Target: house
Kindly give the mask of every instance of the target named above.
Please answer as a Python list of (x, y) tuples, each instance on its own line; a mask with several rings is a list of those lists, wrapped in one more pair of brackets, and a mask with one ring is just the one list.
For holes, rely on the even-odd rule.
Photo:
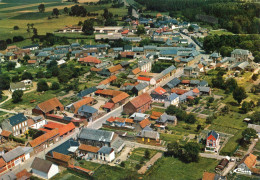
[(25, 83), (23, 82), (18, 82), (14, 83), (10, 83), (10, 90), (12, 93), (17, 90), (20, 90), (25, 91), (26, 89)]
[(71, 138), (70, 139), (66, 141), (50, 151), (45, 155), (46, 159), (58, 165), (65, 166), (63, 167), (67, 167), (70, 166), (68, 165), (73, 163), (72, 157), (76, 152), (78, 149), (79, 145), (78, 141)]
[(151, 124), (152, 123), (148, 120), (150, 119), (145, 119), (140, 122), (139, 123), (140, 127), (143, 129), (148, 126), (148, 128)]
[(255, 168), (255, 166), (257, 162), (257, 156), (254, 155), (250, 153), (251, 154), (246, 155), (240, 162), (236, 168), (235, 168), (233, 172), (240, 174), (251, 175), (255, 173), (255, 174), (259, 174), (259, 169)]
[(131, 59), (135, 58), (135, 52), (134, 52), (124, 51), (126, 52), (121, 52), (121, 54), (120, 54), (122, 58), (131, 58)]
[(98, 116), (98, 110), (92, 107), (87, 105), (82, 105), (84, 106), (81, 106), (78, 110), (76, 114), (77, 117), (84, 118), (89, 122), (92, 122), (96, 120)]
[(129, 117), (134, 120), (134, 122), (138, 123), (139, 122), (143, 120), (144, 120), (144, 119), (149, 117), (147, 114), (139, 113), (136, 112), (134, 113)]
[(95, 100), (91, 97), (86, 97), (74, 103), (67, 106), (66, 107), (67, 110), (72, 113), (77, 114), (78, 111), (81, 106), (86, 105), (92, 105), (94, 101)]
[(181, 82), (181, 80), (177, 78), (175, 78), (173, 79), (167, 83), (164, 87), (166, 89), (170, 89), (174, 88), (180, 84)]
[(156, 88), (152, 91), (150, 95), (151, 95), (153, 101), (159, 102), (163, 102), (164, 104), (166, 97), (167, 99), (167, 91), (161, 87), (160, 86)]
[(224, 170), (227, 165), (228, 165), (229, 161), (227, 158), (223, 158), (216, 167), (215, 169), (216, 171), (220, 171), (220, 172)]
[(114, 132), (102, 130), (99, 130), (87, 128), (83, 128), (78, 135), (78, 139), (80, 143), (80, 144), (84, 144), (93, 146), (98, 147), (102, 147), (104, 146), (111, 147), (112, 142), (114, 141), (117, 136)]
[(32, 148), (28, 147), (23, 147), (19, 146), (2, 155), (2, 161), (0, 157), (0, 162), (3, 161), (0, 164), (1, 165), (2, 163), (5, 164), (1, 169), (0, 167), (0, 173), (5, 171), (13, 168), (14, 167), (19, 165), (30, 158), (30, 153), (32, 152)]
[(20, 48), (15, 45), (11, 46), (9, 46), (6, 48), (6, 52), (11, 52), (18, 51)]
[(137, 135), (138, 141), (139, 142), (143, 143), (147, 143), (158, 144), (160, 141), (160, 136), (158, 132), (150, 130), (143, 130)]
[(22, 49), (28, 49), (32, 51), (39, 49), (39, 44), (35, 44), (31, 45), (22, 47)]
[(58, 128), (59, 132), (60, 139), (61, 139), (73, 133), (74, 132), (76, 127), (75, 126), (73, 123), (74, 122), (71, 122), (67, 124), (60, 128)]
[(2, 123), (2, 129), (7, 131), (12, 132), (13, 135), (16, 136), (21, 135), (19, 134), (24, 134), (28, 129), (28, 124), (27, 120), (28, 121), (27, 117), (24, 116), (24, 114), (20, 113), (18, 114), (17, 114), (9, 118), (4, 120)]
[(94, 65), (102, 63), (102, 61), (95, 57), (91, 56), (86, 56), (88, 57), (80, 58), (79, 61), (81, 63), (85, 63), (89, 65), (94, 66)]
[(16, 176), (17, 180), (29, 180), (32, 175), (33, 174), (29, 173), (26, 169), (23, 169), (23, 170), (17, 173)]
[(38, 137), (33, 140), (30, 141), (27, 145), (28, 147), (32, 147), (33, 149), (35, 154), (36, 154), (51, 146), (57, 142), (60, 138), (59, 137), (59, 131), (58, 129), (54, 129)]
[(209, 58), (213, 60), (214, 63), (216, 63), (220, 61), (221, 59), (221, 55), (218, 53), (212, 53)]
[[(3, 143), (6, 141), (9, 141), (10, 136), (12, 133), (12, 132), (4, 130), (3, 130), (0, 135), (0, 142)], [(1, 156), (2, 152), (1, 150), (0, 156)]]
[(84, 144), (80, 144), (79, 148), (78, 149), (78, 156), (82, 157), (87, 160), (96, 159), (98, 159), (98, 152), (100, 148), (98, 147), (93, 146)]
[(157, 121), (156, 119), (156, 123), (164, 126), (167, 126), (168, 124), (177, 125), (177, 120), (176, 116), (172, 116), (165, 113), (163, 113)]
[(180, 102), (180, 100), (179, 96), (175, 93), (171, 93), (165, 100), (165, 102), (164, 106), (167, 107), (171, 105), (178, 106)]
[(107, 113), (111, 111), (115, 108), (115, 104), (111, 102), (107, 102), (103, 107), (103, 108)]
[(117, 78), (115, 75), (113, 75), (104, 80), (99, 83), (99, 85), (104, 85), (109, 86), (111, 82), (115, 81)]
[(98, 159), (108, 162), (110, 162), (114, 160), (115, 158), (115, 153), (113, 148), (104, 146), (102, 147), (98, 150)]
[(152, 61), (148, 59), (140, 59), (142, 60), (138, 60), (138, 66), (141, 71), (146, 72), (150, 72), (152, 67)]
[(37, 105), (32, 111), (33, 114), (42, 115), (46, 116), (44, 115), (48, 114), (53, 114), (57, 111), (63, 111), (64, 109), (64, 107), (57, 98), (52, 98)]
[(95, 33), (107, 33), (105, 34), (112, 33), (116, 33), (123, 32), (123, 27), (121, 26), (110, 26), (100, 27), (96, 26), (95, 28), (94, 26)]
[(119, 64), (110, 68), (108, 68), (108, 70), (111, 74), (115, 74), (124, 68), (120, 65), (122, 64)]
[(42, 127), (47, 124), (47, 120), (42, 116), (38, 116), (34, 117), (31, 117), (33, 118), (28, 120), (28, 121), (32, 121), (32, 123), (27, 122), (29, 123), (27, 124), (32, 124), (30, 125), (29, 126), (29, 127), (34, 129), (38, 129)]
[(211, 91), (210, 87), (203, 87), (199, 86), (198, 88), (200, 92), (200, 95), (211, 95)]
[(240, 62), (247, 61), (252, 62), (254, 58), (252, 54), (249, 50), (240, 49), (236, 49), (232, 51), (231, 54), (231, 58), (235, 58), (236, 60), (236, 62)]
[(212, 130), (207, 134), (206, 141), (206, 146), (205, 151), (208, 152), (218, 152), (218, 151), (220, 147), (219, 142), (220, 144), (220, 137), (218, 133), (217, 133), (213, 130)]
[(136, 112), (143, 113), (151, 108), (152, 99), (150, 95), (146, 93), (145, 93), (141, 95), (136, 97), (123, 106), (123, 111), (127, 114), (132, 114)]
[(200, 81), (201, 82), (197, 85), (203, 87), (208, 87), (208, 82), (204, 80)]
[(115, 104), (116, 107), (118, 107), (126, 102), (127, 99), (130, 95), (124, 92), (121, 93), (112, 98), (110, 101)]
[(152, 111), (152, 115), (151, 113), (150, 119), (154, 120), (158, 120), (163, 113), (162, 112)]
[(146, 83), (141, 83), (137, 84), (137, 85), (133, 87), (131, 91), (136, 95), (140, 95), (144, 93), (146, 93), (149, 88), (149, 85)]
[(204, 171), (202, 180), (226, 180), (227, 178), (218, 174), (209, 172), (205, 172)]
[(59, 173), (59, 170), (58, 165), (52, 163), (52, 162), (36, 157), (33, 161), (31, 167), (33, 175), (38, 176), (41, 178), (45, 179), (49, 179), (53, 177), (55, 175)]

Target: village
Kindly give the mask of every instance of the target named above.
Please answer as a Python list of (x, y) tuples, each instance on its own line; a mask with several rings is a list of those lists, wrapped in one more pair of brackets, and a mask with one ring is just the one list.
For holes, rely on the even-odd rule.
[[(252, 108), (256, 111), (259, 106), (259, 63), (254, 62), (253, 53), (246, 49), (233, 49), (230, 57), (222, 57), (219, 52), (206, 53), (198, 39), (208, 36), (208, 30), (197, 25), (187, 22), (181, 22), (168, 16), (158, 13), (156, 18), (140, 18), (136, 20), (126, 19), (125, 22), (130, 26), (94, 26), (94, 39), (97, 44), (83, 44), (76, 42), (66, 45), (43, 47), (39, 44), (21, 47), (15, 45), (9, 46), (0, 55), (1, 70), (10, 66), (10, 72), (15, 78), (17, 69), (22, 78), (8, 83), (9, 88), (3, 91), (2, 99), (0, 103), (0, 142), (0, 179), (57, 179), (68, 178), (90, 179), (108, 171), (115, 171), (120, 178), (125, 174), (134, 179), (143, 178), (155, 171), (161, 158), (178, 157), (174, 151), (177, 145), (184, 148), (189, 144), (191, 148), (198, 147), (198, 152), (184, 155), (210, 160), (214, 167), (208, 167), (200, 172), (198, 179), (225, 179), (233, 174), (252, 176), (259, 178), (260, 173), (259, 160), (260, 145), (258, 141), (260, 126), (252, 119), (251, 114), (241, 114), (240, 103), (249, 99), (253, 104)], [(230, 107), (237, 102), (234, 95), (227, 94), (228, 87), (233, 87), (238, 85), (246, 89), (248, 97), (243, 98), (235, 108)], [(56, 34), (69, 33), (82, 33), (82, 26), (69, 25), (61, 29), (57, 29)], [(252, 130), (256, 133), (248, 139), (247, 146), (243, 147), (237, 142), (242, 132)], [(234, 86), (227, 83), (226, 89), (220, 87), (230, 79), (235, 80)], [(18, 103), (15, 103), (14, 94), (18, 97)], [(224, 81), (217, 82), (220, 75)], [(143, 30), (142, 36), (136, 34)], [(141, 46), (145, 39), (148, 43)], [(22, 96), (17, 95), (17, 92), (22, 92)], [(62, 90), (61, 86), (68, 91)], [(253, 86), (256, 90), (252, 92)]]

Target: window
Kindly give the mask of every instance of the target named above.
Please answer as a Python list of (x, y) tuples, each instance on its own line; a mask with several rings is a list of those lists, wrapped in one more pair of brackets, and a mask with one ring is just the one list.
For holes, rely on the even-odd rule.
[(24, 126), (24, 122), (22, 122), (22, 126)]
[(21, 124), (19, 124), (19, 128), (21, 128)]
[(27, 121), (23, 122), (25, 123), (25, 126), (27, 126)]

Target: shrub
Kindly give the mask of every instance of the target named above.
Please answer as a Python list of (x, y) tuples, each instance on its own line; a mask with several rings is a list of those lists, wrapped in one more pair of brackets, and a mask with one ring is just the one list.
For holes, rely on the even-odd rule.
[(18, 26), (14, 26), (13, 29), (15, 30), (19, 30), (19, 27)]

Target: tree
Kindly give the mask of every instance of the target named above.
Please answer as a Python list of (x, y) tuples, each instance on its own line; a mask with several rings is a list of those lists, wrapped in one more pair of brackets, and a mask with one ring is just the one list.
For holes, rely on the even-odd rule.
[(38, 9), (40, 13), (44, 13), (45, 11), (45, 5), (44, 4), (40, 4), (38, 7)]
[(243, 113), (248, 113), (246, 112), (250, 111), (251, 107), (250, 109), (250, 104), (248, 102), (244, 101), (242, 104), (242, 105), (241, 109)]
[(23, 58), (26, 62), (29, 60), (30, 60), (30, 56), (26, 54)]
[(136, 34), (139, 36), (142, 34), (145, 34), (145, 29), (143, 25), (138, 25), (137, 28)]
[(106, 7), (104, 10), (103, 16), (105, 20), (110, 19), (114, 16), (113, 15), (111, 12), (110, 13)]
[(186, 114), (185, 121), (186, 123), (193, 124), (197, 121), (195, 116), (192, 114), (188, 114), (187, 116)]
[(51, 86), (52, 91), (53, 90), (57, 90), (60, 89), (60, 84), (57, 82), (53, 82)]
[(248, 129), (245, 129), (242, 133), (243, 138), (247, 141), (250, 141), (250, 139), (255, 138), (257, 137), (257, 133), (255, 129), (250, 128), (246, 128)]
[(60, 71), (58, 77), (59, 83), (60, 83), (64, 84), (69, 82), (69, 81), (71, 77), (72, 73), (69, 69), (69, 71)]
[(69, 8), (68, 7), (64, 7), (63, 11), (64, 11), (65, 14), (68, 14), (69, 12)]
[(260, 124), (260, 111), (257, 111), (253, 113), (250, 117), (251, 120), (253, 124)]
[(258, 78), (258, 74), (253, 74), (252, 79), (254, 81), (256, 81)]
[(12, 78), (12, 82), (19, 82), (20, 80), (20, 79), (19, 75), (14, 75)]
[(226, 80), (225, 84), (226, 88), (226, 92), (229, 92), (227, 93), (232, 92), (238, 87), (236, 80), (234, 78), (230, 78)]
[(233, 98), (240, 104), (241, 103), (243, 99), (247, 98), (247, 95), (244, 88), (242, 87), (237, 87), (233, 92)]
[(147, 148), (145, 151), (144, 157), (145, 159), (149, 159), (150, 157), (150, 152)]
[(8, 62), (6, 66), (7, 71), (14, 70), (16, 65), (16, 63), (14, 62)]
[(59, 13), (60, 14), (58, 9), (56, 8), (54, 8), (52, 14), (54, 16), (58, 17)]
[(7, 48), (7, 44), (5, 40), (0, 40), (0, 50), (5, 50)]
[(173, 143), (168, 143), (167, 146), (167, 155), (170, 156), (178, 157), (182, 154), (180, 146), (177, 142), (171, 142)]
[(22, 80), (28, 79), (32, 80), (33, 78), (32, 74), (29, 72), (24, 72), (21, 77)]
[(13, 29), (15, 30), (19, 30), (19, 27), (18, 26), (14, 26)]
[(214, 97), (210, 97), (209, 99), (209, 103), (213, 103), (214, 101)]
[(186, 143), (183, 148), (184, 149), (183, 152), (181, 159), (185, 162), (197, 162), (199, 159), (199, 154), (200, 148), (198, 143), (190, 142), (188, 143)]
[(189, 26), (188, 29), (189, 32), (193, 32), (194, 31), (194, 27), (193, 26)]
[(117, 26), (117, 23), (114, 19), (110, 18), (106, 20), (104, 25), (107, 26)]
[(15, 90), (12, 95), (12, 99), (14, 103), (18, 103), (18, 102), (22, 101), (23, 91), (21, 90)]
[(3, 94), (1, 90), (0, 93), (0, 101), (3, 97), (3, 95), (1, 94)]
[(94, 27), (93, 26), (94, 24), (92, 20), (85, 20), (83, 24), (82, 31), (83, 31), (85, 35), (92, 35), (94, 32)]
[(229, 106), (225, 105), (221, 110), (222, 113), (224, 114), (228, 114), (229, 112)]
[(128, 8), (128, 15), (131, 16), (132, 16), (133, 6), (131, 4)]
[(40, 72), (39, 70), (36, 74), (36, 78), (40, 78), (38, 79), (43, 78), (45, 77), (44, 72), (40, 70)]
[(40, 80), (37, 84), (37, 91), (39, 92), (46, 91), (50, 88), (49, 87), (46, 81), (44, 80)]
[(8, 74), (0, 74), (0, 90), (5, 90), (9, 89), (10, 85), (10, 78)]

